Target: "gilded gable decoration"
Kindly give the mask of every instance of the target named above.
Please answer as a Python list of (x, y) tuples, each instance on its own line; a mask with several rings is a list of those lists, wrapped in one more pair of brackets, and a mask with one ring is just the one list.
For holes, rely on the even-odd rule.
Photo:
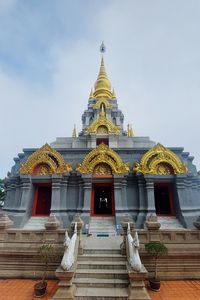
[(158, 144), (144, 154), (140, 162), (135, 164), (134, 171), (143, 173), (144, 174), (155, 174), (159, 175), (178, 174), (183, 174), (187, 173), (187, 168), (186, 164), (183, 164), (179, 158), (175, 153), (158, 143)]
[(107, 128), (107, 132), (106, 133), (111, 133), (120, 134), (120, 129), (109, 120), (106, 117), (104, 109), (104, 107), (102, 104), (100, 114), (99, 113), (99, 118), (94, 121), (90, 126), (85, 129), (85, 132), (86, 134), (105, 133), (100, 129), (105, 128), (103, 129)]
[(45, 145), (36, 151), (31, 155), (28, 157), (27, 161), (23, 164), (22, 165), (19, 171), (20, 174), (24, 174), (25, 175), (29, 174), (40, 175), (57, 174), (61, 174), (65, 172), (69, 172), (72, 170), (71, 166), (65, 163), (63, 156), (49, 145), (45, 143)]
[[(91, 151), (85, 158), (82, 163), (78, 166), (76, 170), (83, 174), (104, 173), (108, 173), (111, 171), (107, 171), (111, 169), (113, 174), (121, 174), (129, 172), (129, 168), (128, 164), (124, 164), (120, 156), (113, 150), (103, 143), (101, 143), (101, 144)], [(105, 166), (108, 165), (108, 167)]]
[(98, 108), (99, 108), (103, 105), (101, 104), (104, 104), (106, 108), (111, 108), (112, 106), (106, 98), (99, 98), (93, 107), (93, 109)]

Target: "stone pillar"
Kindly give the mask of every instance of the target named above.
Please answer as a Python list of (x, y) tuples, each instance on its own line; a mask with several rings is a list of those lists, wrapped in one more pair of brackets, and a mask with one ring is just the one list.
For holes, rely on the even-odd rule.
[(79, 179), (79, 191), (78, 202), (77, 211), (80, 212), (82, 211), (83, 205), (83, 181), (81, 177)]
[(139, 202), (139, 211), (138, 213), (136, 222), (137, 228), (143, 228), (145, 219), (146, 219), (146, 211), (147, 207), (146, 203), (147, 203), (146, 199), (145, 190), (145, 182), (144, 178), (142, 174), (137, 174), (138, 184)]
[(1, 212), (0, 215), (0, 230), (5, 230), (9, 228), (13, 225), (13, 221), (9, 219), (9, 217), (5, 214)]
[(176, 174), (176, 185), (178, 198), (177, 201), (177, 216), (181, 222), (184, 227), (193, 227), (193, 217), (191, 211), (191, 204), (190, 199), (188, 199), (186, 191), (186, 185), (185, 181), (186, 179), (186, 175), (184, 174)]
[(67, 197), (68, 187), (69, 173), (64, 173), (62, 179), (60, 189), (61, 187), (60, 202), (60, 209), (63, 211), (67, 211), (67, 205), (68, 201)]
[(155, 202), (154, 187), (154, 183), (152, 179), (149, 175), (145, 175), (144, 178), (145, 176), (146, 184), (147, 200), (147, 214), (155, 213), (156, 211), (155, 206)]
[(161, 224), (158, 222), (157, 217), (155, 214), (152, 214), (148, 216), (145, 224), (148, 230), (148, 236), (149, 242), (152, 241), (160, 241), (160, 236), (159, 231)]
[(83, 184), (83, 205), (81, 217), (83, 219), (84, 223), (88, 225), (89, 223), (91, 207), (91, 203), (92, 189), (92, 180), (91, 175), (82, 174)]
[(60, 175), (52, 175), (52, 190), (51, 207), (51, 213), (56, 213), (60, 211), (61, 201), (61, 182), (62, 176)]
[(31, 194), (32, 196), (31, 189), (32, 186), (31, 179), (28, 175), (21, 175), (22, 189), (21, 199), (19, 207), (19, 211), (22, 212), (26, 212), (26, 209), (29, 203), (33, 201), (33, 199), (31, 199)]
[(133, 270), (129, 267), (128, 270), (128, 274), (130, 283), (128, 289), (128, 300), (141, 300), (139, 299), (146, 300), (151, 300), (150, 296), (148, 294), (147, 290), (146, 290), (144, 282), (148, 273), (145, 267), (142, 264), (142, 268), (140, 272), (137, 272)]

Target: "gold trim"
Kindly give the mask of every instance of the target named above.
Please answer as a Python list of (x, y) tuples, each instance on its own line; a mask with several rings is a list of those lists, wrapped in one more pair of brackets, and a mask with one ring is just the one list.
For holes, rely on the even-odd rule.
[(98, 128), (101, 127), (106, 127), (108, 131), (108, 133), (111, 133), (120, 134), (120, 129), (111, 122), (113, 121), (108, 120), (106, 117), (104, 109), (104, 107), (102, 104), (101, 109), (101, 110), (99, 114), (99, 118), (94, 121), (90, 126), (85, 129), (85, 133), (88, 134), (93, 134), (98, 133)]
[(172, 170), (173, 170), (173, 174), (186, 174), (188, 170), (186, 165), (185, 163), (183, 164), (179, 158), (175, 153), (158, 143), (158, 144), (144, 154), (140, 162), (141, 163), (135, 163), (134, 170), (136, 172), (140, 172), (144, 174), (154, 174), (161, 175), (160, 171), (159, 170), (159, 166), (163, 165), (163, 168), (167, 169), (166, 168), (167, 165), (171, 166)]
[(103, 98), (99, 98), (95, 104), (94, 103), (93, 109), (98, 108), (100, 108), (102, 104), (104, 104), (106, 108), (112, 108), (112, 106), (108, 101), (107, 99)]
[(83, 174), (93, 174), (93, 171), (96, 165), (104, 163), (110, 166), (111, 169), (113, 174), (121, 174), (126, 173), (130, 170), (129, 169), (128, 163), (124, 164), (120, 156), (113, 150), (103, 143), (101, 143), (101, 144), (91, 151), (85, 158), (82, 163), (83, 164), (79, 164), (76, 170)]
[(23, 164), (21, 166), (19, 173), (24, 175), (33, 174), (37, 166), (40, 165), (48, 166), (49, 167), (45, 170), (49, 170), (49, 174), (61, 174), (65, 172), (69, 172), (72, 171), (72, 167), (69, 165), (65, 163), (63, 156), (49, 145), (47, 143), (28, 157), (27, 161)]

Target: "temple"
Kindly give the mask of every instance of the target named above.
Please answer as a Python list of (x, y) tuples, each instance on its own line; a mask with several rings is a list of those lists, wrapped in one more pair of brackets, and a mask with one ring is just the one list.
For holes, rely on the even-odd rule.
[[(40, 149), (27, 148), (14, 159), (15, 163), (6, 180), (7, 194), (5, 204), (3, 209), (14, 223), (14, 228), (31, 228), (31, 226), (39, 226), (50, 214), (54, 214), (60, 221), (64, 229), (68, 227), (75, 214), (79, 213), (84, 223), (84, 233), (90, 233), (92, 229), (92, 222), (104, 219), (110, 221), (114, 231), (119, 234), (121, 230), (121, 220), (124, 215), (128, 214), (136, 224), (136, 228), (144, 228), (144, 224), (148, 215), (157, 215), (162, 226), (169, 220), (172, 227), (193, 228), (193, 223), (200, 214), (200, 180), (195, 166), (192, 162), (193, 157), (181, 147), (168, 148), (145, 137), (136, 136), (130, 124), (124, 129), (124, 115), (118, 107), (117, 98), (106, 73), (103, 54), (102, 55), (99, 73), (93, 89), (90, 93), (87, 107), (82, 116), (82, 130), (77, 135), (75, 126), (72, 132), (72, 137), (59, 137), (52, 143), (43, 145)], [(33, 222), (38, 219), (38, 224)]]

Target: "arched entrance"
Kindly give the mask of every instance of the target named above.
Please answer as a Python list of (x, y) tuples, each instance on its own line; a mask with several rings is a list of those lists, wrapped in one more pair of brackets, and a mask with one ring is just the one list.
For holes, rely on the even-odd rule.
[(51, 203), (52, 188), (50, 182), (48, 185), (48, 183), (46, 184), (39, 184), (35, 186), (35, 192), (33, 205), (32, 214), (34, 216), (46, 216), (50, 215)]
[(114, 192), (113, 181), (112, 170), (108, 164), (104, 163), (99, 163), (94, 167), (93, 174), (92, 192), (91, 203), (91, 216), (112, 216), (115, 214), (114, 201)]
[(175, 215), (174, 208), (173, 189), (173, 188), (172, 184), (168, 183), (155, 183), (154, 188), (155, 200), (156, 214), (162, 216), (173, 216)]

